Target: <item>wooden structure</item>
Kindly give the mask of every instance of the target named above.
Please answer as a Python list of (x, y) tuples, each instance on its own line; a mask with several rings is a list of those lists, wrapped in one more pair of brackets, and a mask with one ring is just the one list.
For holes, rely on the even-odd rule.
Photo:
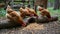
[(42, 17), (40, 16), (37, 20), (38, 23), (44, 23), (48, 22), (57, 21), (58, 19), (58, 17), (56, 16), (51, 16), (51, 20), (49, 21), (46, 17)]
[[(18, 26), (20, 26), (22, 25), (14, 21), (10, 21), (10, 20), (6, 18), (7, 19), (0, 20), (0, 29), (3, 28), (10, 28)], [(29, 23), (31, 19), (33, 20), (30, 22), (36, 22), (34, 20), (36, 19), (29, 17), (28, 18), (24, 18), (24, 21), (27, 25)]]
[(47, 1), (49, 0), (36, 0), (34, 4), (37, 5), (43, 5), (44, 8), (47, 8)]
[[(37, 19), (34, 17), (29, 17), (24, 19), (24, 21), (26, 24), (31, 23), (38, 22), (39, 23), (43, 23), (55, 21), (59, 20), (58, 19), (58, 17), (56, 16), (52, 16), (52, 19), (49, 21), (48, 21), (46, 17), (40, 17)], [(21, 25), (14, 21), (10, 21), (9, 19), (3, 19), (5, 20), (1, 20), (0, 23), (0, 29), (3, 28), (9, 28), (18, 26), (22, 26)]]

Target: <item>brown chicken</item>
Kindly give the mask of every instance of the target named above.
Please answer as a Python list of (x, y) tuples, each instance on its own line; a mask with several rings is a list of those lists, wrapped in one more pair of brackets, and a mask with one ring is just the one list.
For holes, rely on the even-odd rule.
[(12, 20), (13, 20), (19, 23), (23, 26), (26, 26), (26, 22), (25, 24), (21, 16), (18, 15), (16, 11), (12, 10), (8, 5), (7, 10), (8, 15), (7, 15), (11, 21)]
[(29, 7), (25, 8), (28, 10), (31, 15), (31, 16), (35, 16), (38, 17), (38, 16), (34, 9), (28, 8)]
[(39, 7), (39, 11), (40, 11), (42, 16), (46, 16), (48, 19), (49, 21), (51, 18), (51, 16), (47, 9), (45, 9), (41, 7)]
[(23, 18), (26, 16), (30, 16), (30, 12), (26, 9), (24, 8), (26, 7), (22, 7), (18, 10), (20, 10), (20, 13)]
[(38, 16), (33, 9), (27, 8), (20, 8), (20, 12), (22, 16), (26, 15), (24, 16), (30, 16), (30, 17), (34, 16), (38, 17)]

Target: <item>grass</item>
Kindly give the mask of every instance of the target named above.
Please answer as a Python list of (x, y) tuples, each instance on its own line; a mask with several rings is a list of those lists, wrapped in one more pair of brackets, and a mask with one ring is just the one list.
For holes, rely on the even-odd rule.
[(6, 15), (6, 11), (2, 8), (0, 8), (0, 17), (4, 17)]
[(60, 10), (53, 10), (53, 8), (48, 8), (49, 11), (51, 15), (59, 15), (60, 14)]

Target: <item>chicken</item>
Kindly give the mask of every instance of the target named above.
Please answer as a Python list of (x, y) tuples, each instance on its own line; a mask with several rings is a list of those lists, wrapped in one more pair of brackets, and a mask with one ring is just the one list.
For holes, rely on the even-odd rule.
[(20, 12), (22, 16), (26, 15), (24, 16), (30, 16), (30, 17), (34, 16), (38, 17), (38, 16), (33, 9), (27, 8), (22, 9), (24, 8), (20, 8)]
[(12, 20), (13, 20), (17, 22), (23, 26), (26, 26), (26, 22), (25, 24), (21, 16), (18, 15), (16, 11), (12, 10), (8, 5), (7, 10), (8, 15), (7, 15), (11, 21)]
[(46, 16), (49, 21), (51, 18), (51, 16), (48, 10), (41, 7), (39, 7), (39, 10), (42, 16)]
[(29, 7), (26, 8), (32, 16), (34, 16), (38, 17), (38, 16), (34, 9), (28, 8)]
[(26, 16), (30, 16), (30, 13), (27, 9), (23, 8), (18, 9), (20, 10), (20, 13), (23, 18)]

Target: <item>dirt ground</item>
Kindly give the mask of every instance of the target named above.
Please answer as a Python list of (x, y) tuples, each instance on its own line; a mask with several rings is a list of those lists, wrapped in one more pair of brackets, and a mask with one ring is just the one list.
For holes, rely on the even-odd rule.
[(28, 25), (25, 27), (19, 27), (8, 29), (0, 29), (0, 34), (60, 34), (60, 20), (56, 21), (47, 23), (38, 23), (40, 24), (36, 23), (32, 23)]

